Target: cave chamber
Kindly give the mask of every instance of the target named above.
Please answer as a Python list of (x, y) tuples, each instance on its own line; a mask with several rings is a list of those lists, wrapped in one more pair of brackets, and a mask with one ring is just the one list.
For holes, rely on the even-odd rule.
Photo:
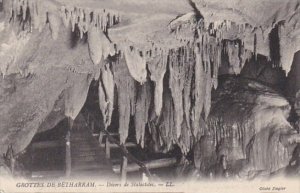
[(274, 1), (266, 0), (262, 3), (243, 0), (222, 1), (218, 0), (162, 0), (158, 1), (138, 0), (83, 0), (0, 0), (0, 176), (35, 179), (92, 177), (102, 179), (139, 180), (143, 181), (227, 179), (250, 179), (300, 175), (300, 111), (299, 72), (300, 65), (299, 0)]

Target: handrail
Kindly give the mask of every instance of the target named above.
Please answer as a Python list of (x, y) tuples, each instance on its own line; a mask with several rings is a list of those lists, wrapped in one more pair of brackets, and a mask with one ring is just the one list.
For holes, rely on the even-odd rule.
[[(133, 156), (127, 149), (123, 144), (119, 144), (119, 142), (113, 137), (110, 134), (107, 130), (102, 130), (107, 136), (110, 141), (115, 144), (122, 150), (122, 154), (126, 157), (131, 161), (135, 162), (145, 173), (147, 176), (147, 177), (151, 178), (152, 176), (149, 170), (144, 163)], [(94, 123), (96, 119), (93, 114), (89, 114), (89, 116), (93, 119)], [(84, 119), (88, 127), (90, 127), (88, 123), (87, 122), (86, 118), (84, 115)], [(96, 123), (97, 125), (97, 122)]]

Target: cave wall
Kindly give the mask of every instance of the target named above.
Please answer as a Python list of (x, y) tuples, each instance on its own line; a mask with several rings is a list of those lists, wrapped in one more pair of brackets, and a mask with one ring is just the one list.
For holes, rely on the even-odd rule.
[[(210, 172), (214, 175), (220, 175), (216, 169), (222, 157), (226, 156), (227, 168), (230, 176), (238, 176), (242, 178), (250, 178), (261, 173), (263, 170), (263, 175), (269, 175), (288, 166), (296, 145), (295, 141), (291, 140), (293, 136), (297, 136), (297, 132), (287, 120), (291, 107), (288, 101), (277, 91), (256, 81), (243, 78), (234, 78), (232, 77), (223, 82), (213, 94), (212, 99), (212, 109), (207, 121), (207, 127), (204, 134), (196, 144), (194, 152), (195, 167), (199, 169), (207, 176)], [(285, 143), (283, 137), (291, 137), (289, 142)]]
[[(74, 116), (78, 113), (82, 106), (77, 106), (85, 102), (86, 97), (89, 84), (97, 70), (94, 70), (95, 66), (90, 59), (89, 55), (88, 48), (84, 43), (78, 43), (76, 47), (71, 48), (72, 39), (71, 38), (71, 30), (63, 28), (60, 32), (57, 40), (53, 40), (51, 33), (46, 27), (42, 32), (36, 32), (28, 34), (29, 41), (24, 46), (24, 52), (19, 52), (15, 63), (20, 72), (1, 76), (1, 82), (0, 135), (2, 136), (0, 140), (0, 153), (6, 152), (8, 145), (12, 143), (15, 152), (19, 152), (27, 146), (36, 132), (41, 126), (41, 130), (50, 129), (56, 122), (65, 117), (65, 114)], [(6, 30), (1, 32), (1, 37), (8, 36), (12, 32), (10, 27)], [(65, 103), (70, 108), (65, 113)], [(72, 92), (72, 87), (75, 87), (76, 92)], [(51, 120), (55, 122), (44, 123)]]

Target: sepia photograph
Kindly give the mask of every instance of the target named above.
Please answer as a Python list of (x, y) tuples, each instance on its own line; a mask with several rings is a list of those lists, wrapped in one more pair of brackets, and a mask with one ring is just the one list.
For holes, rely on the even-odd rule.
[(300, 193), (300, 0), (0, 0), (0, 193), (174, 193)]

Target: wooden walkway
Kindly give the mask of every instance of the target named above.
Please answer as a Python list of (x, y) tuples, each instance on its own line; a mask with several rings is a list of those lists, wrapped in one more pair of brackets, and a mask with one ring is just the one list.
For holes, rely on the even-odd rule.
[(101, 147), (97, 139), (92, 135), (92, 131), (89, 129), (83, 116), (80, 114), (76, 119), (73, 125), (70, 136), (71, 162), (71, 168), (70, 177), (87, 177), (87, 178), (91, 177), (99, 179), (108, 179), (115, 178), (119, 177), (112, 171), (112, 166), (109, 160), (105, 158), (105, 153), (104, 148)]
[[(31, 145), (32, 150), (40, 149), (59, 148), (61, 149), (62, 153), (65, 153), (65, 170), (46, 170), (32, 171), (31, 178), (42, 178), (50, 179), (63, 177), (75, 179), (80, 179), (109, 180), (117, 180), (126, 181), (128, 172), (138, 174), (134, 176), (133, 180), (141, 180), (142, 173), (150, 175), (149, 169), (165, 168), (176, 165), (177, 161), (175, 157), (143, 161), (136, 159), (133, 153), (137, 154), (141, 153), (136, 143), (132, 142), (128, 142), (121, 146), (119, 145), (118, 134), (105, 132), (103, 131), (98, 134), (93, 133), (93, 129), (95, 125), (95, 117), (85, 119), (84, 115), (80, 113), (72, 124), (70, 121), (66, 123), (66, 127), (71, 128), (67, 133), (65, 141), (61, 140), (44, 141), (36, 142)], [(93, 119), (88, 124), (88, 119)], [(126, 149), (130, 147), (130, 151)], [(111, 150), (113, 150), (112, 156), (111, 154)], [(146, 170), (141, 168), (149, 168)]]
[[(119, 145), (119, 140), (118, 133), (111, 133), (103, 131), (98, 134), (94, 133), (93, 132), (95, 117), (85, 119), (84, 114), (79, 114), (73, 123), (66, 121), (65, 123), (65, 127), (71, 128), (67, 133), (65, 140), (60, 139), (41, 141), (36, 142), (31, 144), (31, 151), (42, 150), (47, 153), (43, 157), (47, 157), (50, 150), (54, 148), (58, 149), (62, 155), (56, 154), (52, 154), (52, 156), (56, 157), (64, 156), (65, 165), (60, 168), (55, 168), (51, 170), (48, 168), (42, 168), (32, 171), (31, 176), (33, 178), (47, 179), (64, 178), (78, 179), (109, 180), (116, 180), (127, 181), (127, 173), (131, 173), (128, 178), (135, 180), (140, 180), (143, 173), (151, 176), (149, 169), (153, 169), (173, 167), (177, 162), (176, 158), (172, 157), (157, 159), (146, 160), (139, 154), (143, 153), (135, 142), (128, 142), (121, 146)], [(135, 156), (139, 157), (142, 161), (135, 158)], [(47, 160), (43, 165), (48, 165)], [(87, 119), (90, 119), (89, 124)], [(141, 168), (148, 168), (146, 170)], [(113, 150), (112, 155), (111, 150)]]

